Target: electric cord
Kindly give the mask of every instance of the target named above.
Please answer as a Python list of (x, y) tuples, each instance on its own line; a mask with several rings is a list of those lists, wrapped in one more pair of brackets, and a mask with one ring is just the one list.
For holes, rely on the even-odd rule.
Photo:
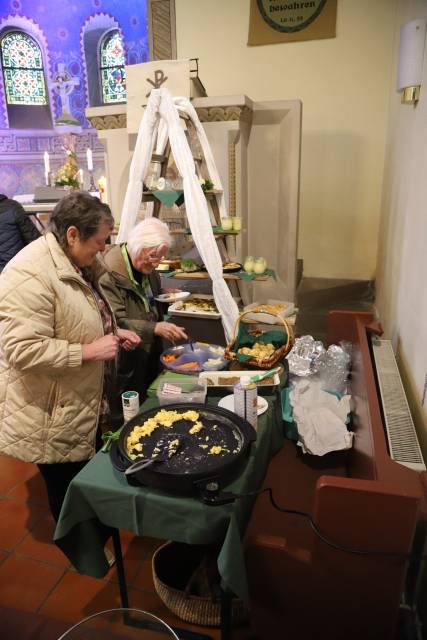
[(245, 497), (256, 496), (264, 493), (268, 493), (270, 501), (275, 509), (283, 513), (300, 516), (308, 520), (311, 528), (323, 543), (339, 551), (360, 556), (375, 556), (405, 559), (408, 560), (423, 560), (427, 559), (427, 554), (415, 555), (417, 554), (407, 554), (399, 552), (380, 550), (370, 550), (354, 548), (341, 544), (330, 539), (322, 533), (312, 518), (310, 514), (301, 510), (285, 508), (280, 506), (274, 498), (272, 487), (267, 487), (258, 491), (250, 492), (236, 496), (236, 498), (240, 499)]

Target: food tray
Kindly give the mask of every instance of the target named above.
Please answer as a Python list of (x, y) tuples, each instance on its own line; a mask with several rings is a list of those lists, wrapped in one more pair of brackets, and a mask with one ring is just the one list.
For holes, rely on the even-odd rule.
[(209, 319), (218, 319), (221, 317), (219, 311), (212, 312), (195, 309), (191, 309), (191, 302), (195, 300), (200, 300), (213, 301), (214, 299), (212, 295), (204, 294), (195, 294), (197, 295), (192, 295), (184, 301), (177, 301), (168, 307), (168, 314), (172, 316), (178, 316), (193, 317)]
[[(203, 404), (205, 401), (207, 390), (207, 383), (205, 379), (196, 380), (193, 376), (192, 381), (186, 380), (178, 381), (174, 380), (169, 382), (164, 380), (160, 384), (157, 390), (157, 396), (160, 406), (176, 403), (194, 403)], [(176, 393), (177, 389), (181, 389), (181, 393)]]
[[(259, 370), (248, 370), (242, 371), (204, 371), (200, 373), (199, 380), (206, 380), (208, 390), (211, 392), (221, 391), (221, 395), (224, 395), (224, 389), (229, 390), (233, 388), (234, 384), (238, 382), (242, 376), (252, 376), (259, 373), (265, 373), (265, 371)], [(272, 384), (268, 378), (257, 382), (257, 389), (259, 394), (264, 394), (268, 395), (273, 393), (278, 387), (280, 383), (280, 378), (279, 373), (275, 373), (272, 377), (273, 379)]]
[[(224, 356), (224, 348), (218, 345), (209, 344), (200, 342), (194, 342), (192, 346), (190, 343), (172, 347), (167, 349), (161, 354), (160, 359), (164, 367), (177, 373), (194, 374), (199, 373), (205, 370), (212, 371), (217, 371), (224, 368), (228, 363)], [(218, 360), (218, 363), (209, 363), (209, 359)], [(196, 366), (188, 366), (193, 362)]]
[(255, 323), (276, 324), (281, 324), (280, 318), (287, 318), (295, 313), (295, 307), (294, 303), (279, 300), (269, 299), (265, 302), (258, 302), (247, 305), (244, 309), (245, 312), (250, 312), (250, 310), (261, 306), (268, 308), (270, 306), (274, 308), (277, 305), (283, 305), (283, 309), (275, 309), (275, 315), (267, 312), (259, 312), (247, 313), (245, 317), (245, 322)]

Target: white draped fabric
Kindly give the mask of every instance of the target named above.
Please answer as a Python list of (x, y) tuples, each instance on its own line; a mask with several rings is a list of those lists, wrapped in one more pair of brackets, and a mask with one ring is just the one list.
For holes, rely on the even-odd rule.
[[(178, 109), (184, 111), (194, 122), (205, 157), (210, 177), (217, 188), (221, 189), (221, 183), (205, 133), (194, 109), (186, 98), (173, 98), (167, 89), (154, 89), (151, 94), (141, 122), (130, 170), (129, 181), (122, 212), (117, 242), (125, 242), (135, 223), (141, 202), (143, 181), (148, 169), (156, 140), (157, 138), (156, 153), (163, 153), (168, 137), (177, 168), (183, 179), (183, 184), (186, 212), (194, 242), (212, 280), (214, 298), (222, 319), (226, 340), (231, 339), (235, 322), (238, 316), (238, 308), (223, 277), (221, 257), (212, 230), (208, 206), (196, 172), (194, 160), (183, 129), (180, 124)], [(227, 215), (222, 198), (219, 202), (221, 217)]]

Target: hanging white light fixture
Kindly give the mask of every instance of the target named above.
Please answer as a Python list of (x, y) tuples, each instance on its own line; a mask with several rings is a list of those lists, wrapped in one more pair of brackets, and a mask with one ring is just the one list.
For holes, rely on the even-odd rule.
[(397, 78), (397, 87), (398, 91), (402, 91), (402, 97), (401, 102), (405, 104), (415, 104), (419, 100), (423, 68), (426, 33), (426, 19), (416, 19), (405, 24), (401, 27), (400, 34), (399, 60)]

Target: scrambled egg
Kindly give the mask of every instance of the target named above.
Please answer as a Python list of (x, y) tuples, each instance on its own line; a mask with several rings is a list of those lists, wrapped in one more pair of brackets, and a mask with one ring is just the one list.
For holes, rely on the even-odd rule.
[(189, 430), (189, 434), (195, 434), (199, 432), (203, 427), (203, 424), (199, 421), (197, 421), (193, 427)]
[(240, 354), (252, 356), (258, 360), (263, 360), (268, 358), (274, 353), (275, 349), (274, 345), (271, 343), (263, 344), (265, 343), (255, 342), (252, 348), (247, 347), (243, 347), (238, 350)]
[(199, 413), (193, 410), (189, 410), (184, 413), (180, 415), (180, 419), (186, 419), (194, 422), (198, 421), (199, 417)]
[(212, 446), (208, 453), (210, 454), (208, 455), (219, 455), (224, 449), (224, 448), (218, 445), (219, 446)]
[(141, 425), (136, 425), (129, 435), (126, 442), (127, 450), (131, 459), (137, 459), (135, 455), (130, 453), (133, 448), (137, 451), (142, 451), (142, 445), (139, 441), (141, 437), (150, 436), (158, 426), (170, 427), (176, 422), (182, 419), (185, 419), (197, 423), (191, 428), (197, 431), (190, 430), (190, 433), (197, 433), (203, 426), (199, 421), (199, 413), (193, 410), (189, 410), (183, 413), (176, 411), (169, 411), (165, 409), (160, 409), (153, 417), (149, 418)]

